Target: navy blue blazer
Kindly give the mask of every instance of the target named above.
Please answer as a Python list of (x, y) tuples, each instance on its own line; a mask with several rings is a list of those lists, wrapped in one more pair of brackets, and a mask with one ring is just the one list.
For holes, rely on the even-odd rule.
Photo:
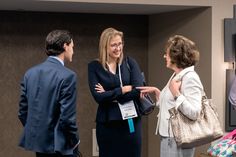
[(75, 73), (62, 65), (58, 60), (54, 58), (49, 57), (46, 61), (28, 70), (25, 74), (23, 80), (21, 84), (21, 93), (19, 105), (19, 109), (18, 116), (20, 120), (24, 127), (23, 134), (19, 145), (27, 150), (44, 153), (52, 153), (59, 152), (64, 155), (69, 155), (73, 154), (73, 147), (78, 143), (79, 139), (77, 132), (76, 115), (76, 83), (77, 77)]
[[(117, 101), (122, 104), (123, 103), (134, 99), (136, 109), (139, 116), (141, 115), (138, 109), (140, 93), (141, 92), (134, 87), (143, 86), (143, 81), (140, 69), (136, 61), (132, 57), (128, 57), (123, 60), (121, 67), (121, 73), (123, 85), (132, 85), (133, 88), (132, 91), (122, 95), (122, 92), (120, 84), (118, 66), (115, 74), (111, 73), (103, 68), (99, 61), (95, 60), (88, 64), (88, 74), (89, 84), (90, 90), (95, 100), (99, 105), (97, 111), (96, 122), (107, 122), (113, 120), (122, 120), (121, 113)], [(105, 92), (101, 93), (97, 93), (94, 86), (99, 83), (102, 85), (105, 91)], [(128, 62), (129, 68), (127, 65)]]

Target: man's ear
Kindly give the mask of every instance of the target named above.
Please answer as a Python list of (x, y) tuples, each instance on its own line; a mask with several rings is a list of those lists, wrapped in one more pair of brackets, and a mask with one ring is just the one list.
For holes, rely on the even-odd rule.
[(63, 47), (65, 52), (66, 51), (67, 51), (68, 44), (66, 43), (64, 43)]

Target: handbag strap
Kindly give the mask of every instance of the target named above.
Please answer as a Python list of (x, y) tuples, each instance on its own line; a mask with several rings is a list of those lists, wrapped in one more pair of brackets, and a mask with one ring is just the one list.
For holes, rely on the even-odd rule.
[[(131, 68), (129, 64), (129, 57), (128, 56), (124, 58), (126, 59), (124, 60), (126, 64), (127, 68), (129, 71), (130, 72), (131, 72)], [(144, 72), (141, 72), (143, 85), (146, 86), (147, 85), (145, 77)]]
[(123, 87), (123, 81), (122, 83), (121, 73), (120, 64), (118, 64), (118, 70), (119, 74), (120, 86)]
[[(206, 98), (207, 99), (206, 93), (205, 93), (204, 89), (200, 92), (202, 93), (202, 97)], [(184, 80), (183, 79), (183, 78), (187, 73), (192, 72), (197, 73), (194, 71), (190, 71), (186, 72), (183, 76), (182, 74), (181, 81)], [(182, 82), (181, 82), (181, 86), (182, 84)]]

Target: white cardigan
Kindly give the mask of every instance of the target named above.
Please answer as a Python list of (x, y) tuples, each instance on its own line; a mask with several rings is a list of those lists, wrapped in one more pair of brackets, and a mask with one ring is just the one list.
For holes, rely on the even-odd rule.
[[(169, 125), (169, 121), (170, 115), (168, 110), (171, 108), (175, 107), (179, 110), (190, 119), (195, 120), (197, 119), (200, 113), (201, 109), (201, 103), (202, 95), (204, 92), (202, 84), (200, 79), (198, 75), (194, 70), (194, 66), (193, 66), (186, 68), (176, 75), (175, 73), (172, 75), (167, 84), (163, 89), (160, 94), (159, 99), (157, 103), (157, 105), (159, 108), (158, 120), (156, 130), (156, 135), (158, 132), (161, 136), (168, 137), (173, 137), (172, 129), (171, 129), (171, 125)], [(181, 80), (182, 80), (180, 92), (181, 92), (181, 94), (177, 99), (175, 102), (174, 97), (171, 92), (169, 88), (169, 83), (172, 79)], [(169, 127), (170, 135), (168, 132), (168, 127)]]

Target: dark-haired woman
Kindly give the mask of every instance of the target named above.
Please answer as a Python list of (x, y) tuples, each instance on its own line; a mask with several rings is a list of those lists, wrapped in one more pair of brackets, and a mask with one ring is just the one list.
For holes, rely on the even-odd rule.
[(174, 139), (173, 134), (169, 121), (170, 115), (168, 111), (171, 108), (175, 107), (184, 114), (184, 115), (193, 120), (197, 119), (200, 113), (201, 109), (201, 100), (203, 92), (203, 87), (200, 79), (194, 68), (196, 64), (199, 60), (199, 52), (194, 42), (187, 38), (183, 36), (179, 35), (174, 36), (169, 38), (166, 44), (164, 57), (166, 61), (166, 67), (174, 71), (167, 84), (161, 91), (155, 87), (138, 87), (138, 89), (141, 89), (141, 96), (147, 93), (155, 93), (157, 101), (157, 106), (159, 107), (158, 124), (157, 122), (156, 134), (159, 134), (161, 136), (160, 153), (160, 157), (194, 157), (195, 148), (187, 149), (178, 148)]

